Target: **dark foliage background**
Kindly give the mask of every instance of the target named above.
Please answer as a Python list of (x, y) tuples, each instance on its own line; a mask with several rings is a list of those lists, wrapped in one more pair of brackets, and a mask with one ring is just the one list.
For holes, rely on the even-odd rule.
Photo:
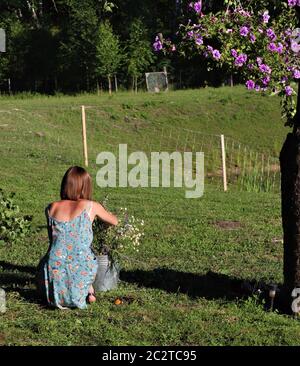
[[(147, 38), (150, 47), (157, 33), (161, 32), (167, 37), (173, 38), (180, 23), (194, 16), (188, 9), (189, 0), (117, 0), (113, 1), (97, 0), (0, 0), (0, 26), (6, 30), (7, 36), (7, 52), (0, 55), (0, 93), (12, 93), (24, 91), (52, 94), (56, 92), (73, 93), (84, 91), (94, 91), (99, 88), (107, 89), (107, 79), (97, 76), (96, 46), (99, 26), (102, 21), (109, 20), (113, 28), (114, 33), (119, 37), (124, 53), (128, 44), (130, 36), (130, 25), (137, 19), (141, 19), (146, 30)], [(174, 56), (171, 60), (161, 55), (155, 55), (153, 64), (144, 71), (162, 71), (165, 65), (169, 73), (170, 80), (174, 88), (194, 88), (206, 85), (219, 85), (228, 81), (229, 77), (224, 70), (207, 72), (206, 61), (196, 56), (189, 60)], [(119, 86), (124, 89), (130, 88), (131, 83), (126, 62), (126, 53), (124, 60), (117, 73)], [(218, 12), (225, 4), (222, 0), (217, 1), (205, 0), (204, 5), (204, 11)], [(275, 0), (255, 2), (246, 0), (243, 3), (249, 3), (257, 9), (267, 7), (274, 9)], [(143, 78), (139, 82), (139, 87), (146, 87)]]

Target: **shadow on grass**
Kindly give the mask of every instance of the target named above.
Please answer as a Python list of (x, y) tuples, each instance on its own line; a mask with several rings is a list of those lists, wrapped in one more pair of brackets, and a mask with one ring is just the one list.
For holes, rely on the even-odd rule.
[[(166, 268), (157, 268), (151, 271), (136, 270), (134, 271), (122, 271), (120, 279), (125, 282), (135, 284), (141, 287), (154, 288), (161, 289), (169, 293), (183, 293), (192, 298), (204, 298), (208, 300), (214, 300), (235, 301), (238, 299), (245, 299), (256, 294), (260, 300), (264, 303), (265, 310), (269, 310), (271, 306), (271, 300), (269, 296), (270, 284), (263, 281), (241, 279), (222, 274), (215, 273), (210, 271), (205, 274), (198, 274), (182, 272)], [(279, 287), (275, 299), (273, 309), (277, 309), (280, 313), (289, 314), (291, 313), (284, 303), (281, 294)]]
[(0, 270), (3, 270), (0, 273), (0, 287), (4, 288), (6, 292), (18, 292), (21, 297), (25, 300), (32, 303), (36, 303), (40, 304), (41, 302), (35, 289), (35, 283), (36, 267), (30, 266), (25, 266), (17, 265), (2, 261), (0, 261)]
[[(214, 300), (235, 301), (238, 299), (245, 299), (255, 294), (259, 297), (260, 300), (265, 302), (265, 309), (270, 310), (270, 301), (269, 294), (270, 284), (257, 280), (250, 281), (212, 272), (208, 272), (205, 274), (199, 274), (182, 272), (166, 268), (157, 268), (150, 271), (139, 270), (131, 271), (121, 270), (120, 279), (125, 282), (135, 284), (141, 287), (161, 289), (169, 293), (183, 293), (192, 298), (204, 298), (208, 300)], [(0, 269), (2, 269), (2, 274), (0, 271), (0, 287), (2, 287), (8, 292), (14, 291), (19, 293), (22, 298), (29, 302), (43, 304), (35, 288), (35, 280), (36, 268), (32, 266), (22, 266), (0, 261)], [(291, 314), (290, 309), (286, 307), (282, 298), (282, 291), (279, 291), (275, 299), (274, 309), (277, 309), (280, 313)]]

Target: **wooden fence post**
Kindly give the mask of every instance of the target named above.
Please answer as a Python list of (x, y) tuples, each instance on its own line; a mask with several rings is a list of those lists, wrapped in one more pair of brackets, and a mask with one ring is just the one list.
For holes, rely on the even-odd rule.
[(224, 191), (226, 192), (228, 188), (227, 185), (227, 179), (226, 162), (226, 157), (225, 144), (225, 140), (224, 135), (221, 135), (221, 144), (222, 162), (222, 167), (223, 179), (223, 183)]
[(83, 106), (81, 107), (82, 117), (82, 131), (83, 147), (83, 151), (85, 166), (88, 167), (88, 158), (87, 145), (86, 128), (86, 121), (85, 106)]

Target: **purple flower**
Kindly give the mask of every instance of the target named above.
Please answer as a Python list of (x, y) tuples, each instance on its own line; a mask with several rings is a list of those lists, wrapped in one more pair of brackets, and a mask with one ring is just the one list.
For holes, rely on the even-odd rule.
[(277, 52), (277, 47), (275, 43), (271, 42), (268, 46), (268, 49), (272, 52)]
[(288, 5), (291, 7), (295, 7), (297, 5), (298, 1), (296, 0), (288, 0)]
[(291, 42), (291, 50), (292, 48), (293, 52), (298, 53), (300, 52), (300, 44), (297, 42), (293, 40)]
[(254, 64), (250, 63), (252, 64), (248, 64), (248, 66), (247, 66), (249, 70), (253, 70), (254, 68)]
[(295, 79), (300, 79), (300, 70), (296, 69), (295, 71), (294, 69), (294, 74), (293, 75)]
[(251, 34), (250, 35), (250, 41), (253, 43), (255, 43), (256, 39), (256, 37), (253, 33)]
[(231, 55), (236, 58), (238, 54), (236, 50), (235, 49), (231, 49)]
[(251, 16), (250, 12), (244, 10), (244, 9), (239, 8), (234, 11), (245, 17), (251, 17)]
[(286, 36), (290, 36), (292, 33), (293, 32), (289, 29), (288, 29), (284, 32)]
[(257, 59), (256, 60), (258, 65), (260, 66), (261, 65), (263, 61), (261, 57), (257, 57)]
[(187, 35), (189, 38), (193, 38), (194, 36), (194, 31), (189, 31), (187, 34)]
[(263, 18), (263, 23), (267, 24), (269, 22), (270, 16), (268, 11), (265, 11), (262, 16)]
[(293, 89), (291, 86), (286, 86), (285, 89), (285, 93), (287, 96), (291, 96), (292, 95), (294, 90)]
[(220, 54), (219, 50), (215, 50), (212, 52), (213, 58), (217, 59), (215, 60), (220, 60), (221, 56), (221, 52)]
[(232, 33), (233, 31), (233, 29), (227, 29), (226, 33)]
[(245, 64), (248, 58), (246, 54), (240, 54), (240, 55), (236, 57), (235, 64), (236, 66), (241, 67)]
[(240, 35), (245, 36), (247, 36), (249, 32), (249, 28), (247, 26), (243, 26), (240, 30)]
[(258, 93), (261, 89), (262, 88), (258, 85), (257, 86), (256, 84), (255, 89)]
[(263, 85), (266, 86), (268, 85), (270, 81), (270, 77), (269, 76), (265, 76), (262, 80)]
[(161, 42), (159, 37), (157, 36), (155, 39), (155, 41), (153, 45), (154, 50), (157, 52), (161, 50), (162, 50), (163, 46)]
[(283, 47), (282, 43), (278, 43), (277, 51), (280, 55), (281, 54), (283, 53), (284, 45)]
[(277, 38), (275, 32), (270, 28), (268, 29), (267, 29), (266, 33), (267, 35), (272, 41), (276, 39)]
[(212, 47), (208, 45), (207, 48), (207, 49), (209, 52), (213, 52), (213, 47)]
[(271, 74), (272, 70), (271, 69), (268, 65), (264, 64), (261, 64), (259, 67), (260, 71), (263, 73)]
[(202, 36), (198, 35), (196, 35), (195, 41), (197, 45), (202, 45), (203, 44), (203, 40)]
[(191, 3), (190, 2), (189, 7), (193, 9), (196, 13), (200, 14), (202, 10), (202, 1), (197, 1), (199, 2)]
[(255, 87), (255, 82), (251, 80), (249, 80), (246, 82), (246, 86), (248, 90), (253, 90)]

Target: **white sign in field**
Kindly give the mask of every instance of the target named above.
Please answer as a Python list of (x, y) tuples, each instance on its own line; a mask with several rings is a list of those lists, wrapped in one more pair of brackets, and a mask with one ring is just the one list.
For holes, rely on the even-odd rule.
[(6, 52), (6, 35), (5, 30), (0, 28), (0, 52)]
[(146, 78), (147, 90), (150, 92), (155, 92), (157, 93), (163, 91), (168, 91), (168, 81), (167, 72), (152, 72), (150, 73), (146, 73)]

